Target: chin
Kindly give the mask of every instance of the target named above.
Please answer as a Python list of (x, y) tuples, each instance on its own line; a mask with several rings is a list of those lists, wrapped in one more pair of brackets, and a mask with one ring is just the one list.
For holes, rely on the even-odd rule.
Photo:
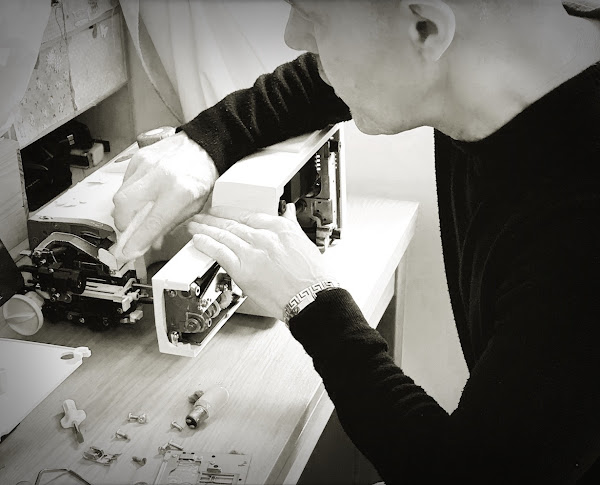
[(363, 133), (369, 135), (394, 134), (397, 132), (386, 129), (370, 118), (360, 117), (362, 116), (355, 116), (353, 112), (353, 119), (358, 129)]

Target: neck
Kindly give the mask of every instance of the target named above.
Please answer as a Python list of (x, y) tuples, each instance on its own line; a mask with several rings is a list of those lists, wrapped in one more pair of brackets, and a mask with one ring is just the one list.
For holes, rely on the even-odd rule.
[[(448, 60), (448, 77), (438, 93), (444, 92), (443, 102), (436, 104), (441, 107), (430, 124), (456, 140), (473, 141), (487, 137), (546, 94), (600, 60), (600, 29), (596, 22), (568, 16), (564, 11), (547, 15), (543, 20), (535, 18), (522, 22), (522, 34), (496, 36), (481, 32), (486, 40), (471, 49), (456, 49), (453, 58)], [(506, 24), (497, 27), (508, 29)]]

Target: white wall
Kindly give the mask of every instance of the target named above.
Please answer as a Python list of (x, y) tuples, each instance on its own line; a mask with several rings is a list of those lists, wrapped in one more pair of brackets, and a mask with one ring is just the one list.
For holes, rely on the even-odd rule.
[(426, 127), (392, 136), (370, 136), (362, 134), (353, 123), (348, 123), (346, 130), (347, 181), (349, 194), (365, 194), (398, 199), (419, 201), (420, 207), (416, 233), (409, 249), (402, 369), (434, 397), (446, 410), (452, 411), (457, 405), (467, 374), (452, 315), (444, 272), (438, 218), (433, 149), (433, 130)]

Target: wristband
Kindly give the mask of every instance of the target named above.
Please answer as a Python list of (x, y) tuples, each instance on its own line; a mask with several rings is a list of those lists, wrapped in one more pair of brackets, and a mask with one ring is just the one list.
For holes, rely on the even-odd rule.
[(285, 307), (284, 312), (284, 323), (289, 326), (290, 319), (300, 313), (306, 306), (315, 301), (318, 293), (324, 291), (340, 287), (339, 283), (332, 280), (323, 280), (308, 287), (298, 293), (293, 297), (290, 300)]

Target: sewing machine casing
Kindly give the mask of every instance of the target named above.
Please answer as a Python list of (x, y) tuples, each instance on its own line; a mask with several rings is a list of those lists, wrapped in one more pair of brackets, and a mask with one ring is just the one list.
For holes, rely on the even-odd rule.
[[(345, 206), (345, 178), (340, 125), (292, 139), (264, 149), (236, 163), (219, 178), (215, 184), (212, 196), (212, 206), (230, 206), (273, 215), (280, 213), (284, 206), (281, 201), (296, 203), (298, 222), (322, 251), (326, 250), (332, 240), (340, 237)], [(185, 335), (186, 321), (193, 320), (195, 326), (198, 319), (197, 310), (209, 308), (210, 302), (202, 302), (205, 293), (199, 278), (214, 269), (214, 261), (195, 249), (190, 240), (152, 279), (156, 328), (159, 348), (162, 352), (191, 357), (196, 356), (234, 312), (264, 315), (261, 308), (243, 295), (234, 282), (230, 282), (232, 293), (237, 296), (231, 306), (224, 310), (209, 326), (198, 341)], [(214, 295), (219, 293), (219, 282), (215, 281), (206, 291)], [(224, 277), (222, 268), (216, 279)]]
[[(160, 351), (183, 356), (196, 356), (235, 311), (261, 315), (262, 310), (246, 298), (235, 284), (216, 263), (193, 247), (186, 226), (182, 225), (166, 237), (160, 249), (151, 249), (144, 257), (117, 268), (107, 266), (100, 255), (115, 243), (117, 233), (112, 216), (112, 198), (120, 186), (130, 157), (138, 148), (133, 145), (124, 152), (30, 216), (28, 227), (33, 263), (24, 274), (30, 286), (26, 291), (34, 291), (44, 298), (43, 315), (54, 320), (68, 320), (101, 328), (120, 323), (134, 323), (143, 316), (143, 303), (148, 303), (147, 267), (157, 261), (168, 261), (152, 278), (156, 332)], [(336, 125), (323, 130), (291, 139), (264, 149), (236, 163), (216, 181), (212, 196), (212, 206), (232, 206), (275, 215), (281, 210), (282, 200), (296, 203), (299, 223), (315, 243), (324, 251), (333, 239), (340, 238), (345, 205), (345, 177), (341, 126)]]

